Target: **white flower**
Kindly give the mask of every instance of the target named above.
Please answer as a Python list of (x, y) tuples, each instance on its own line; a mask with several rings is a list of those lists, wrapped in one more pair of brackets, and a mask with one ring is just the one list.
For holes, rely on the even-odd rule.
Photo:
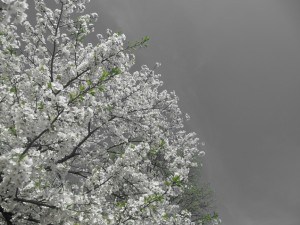
[[(204, 156), (204, 152), (197, 149), (198, 140), (193, 133), (189, 134), (183, 130), (183, 120), (176, 95), (161, 89), (160, 76), (144, 64), (139, 71), (131, 72), (131, 68), (134, 64), (134, 55), (128, 53), (133, 50), (125, 44), (125, 34), (114, 33), (108, 29), (106, 36), (98, 35), (99, 44), (86, 43), (84, 39), (92, 30), (92, 22), (97, 18), (97, 14), (81, 15), (75, 20), (74, 11), (84, 11), (87, 0), (56, 0), (58, 8), (63, 4), (63, 12), (49, 8), (46, 0), (35, 0), (37, 26), (33, 26), (26, 19), (26, 0), (1, 0), (8, 5), (0, 25), (1, 32), (0, 67), (1, 74), (0, 91), (0, 107), (1, 111), (0, 124), (0, 207), (7, 209), (16, 218), (31, 218), (42, 224), (74, 224), (74, 220), (85, 224), (109, 224), (125, 223), (174, 225), (191, 224), (191, 214), (182, 208), (173, 198), (181, 193), (187, 184), (190, 168), (197, 165), (195, 159), (197, 155)], [(29, 222), (15, 219), (14, 224), (19, 225)], [(171, 215), (168, 220), (163, 219), (165, 215)], [(21, 46), (23, 52), (15, 51)], [(131, 217), (136, 220), (130, 222)]]
[(53, 90), (58, 91), (63, 90), (63, 85), (61, 83), (55, 82), (53, 82), (51, 83)]

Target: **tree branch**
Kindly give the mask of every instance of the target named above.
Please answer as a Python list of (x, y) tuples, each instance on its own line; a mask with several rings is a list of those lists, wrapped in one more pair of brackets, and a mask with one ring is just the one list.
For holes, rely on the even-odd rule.
[(58, 209), (58, 207), (51, 205), (48, 204), (41, 201), (32, 200), (28, 199), (18, 198), (19, 197), (13, 199), (13, 200), (18, 202), (27, 203), (33, 204), (39, 206), (41, 206), (53, 209)]
[(6, 212), (0, 205), (0, 212), (2, 215), (4, 219), (7, 224), (8, 225), (13, 225), (13, 223), (11, 221), (13, 215), (14, 214), (10, 212)]
[[(56, 53), (56, 40), (54, 40), (53, 46), (53, 50), (51, 59), (50, 72), (50, 77), (52, 83), (54, 81), (53, 74), (54, 61)], [(61, 2), (61, 9), (60, 16), (59, 16), (55, 30), (55, 39), (56, 37), (58, 32), (59, 26), (62, 16), (63, 12), (63, 8), (64, 4), (65, 3)]]
[[(41, 133), (28, 143), (24, 151), (22, 152), (21, 157), (25, 155), (33, 145), (35, 142), (36, 141), (44, 134), (49, 131), (49, 128), (46, 129), (41, 132)], [(58, 113), (58, 114), (53, 120), (50, 124), (51, 125), (53, 125), (62, 113), (63, 113), (64, 109), (63, 109), (59, 112)]]
[(99, 127), (98, 127), (93, 130), (89, 132), (88, 133), (74, 148), (71, 153), (67, 155), (61, 159), (57, 161), (56, 160), (56, 164), (59, 164), (64, 162), (74, 157), (75, 156), (79, 155), (79, 153), (77, 151), (84, 142), (86, 142), (89, 137), (98, 130), (101, 128)]

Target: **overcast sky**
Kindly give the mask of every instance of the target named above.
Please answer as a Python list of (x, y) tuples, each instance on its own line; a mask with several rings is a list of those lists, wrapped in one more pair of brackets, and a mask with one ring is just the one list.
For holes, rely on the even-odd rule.
[(94, 0), (93, 10), (99, 12), (100, 19), (97, 25), (98, 31), (108, 28), (124, 32), (130, 40), (136, 40), (146, 35), (151, 36), (150, 45), (147, 49), (139, 50), (137, 56), (139, 64), (147, 64), (151, 67), (157, 60), (163, 64), (158, 72), (162, 74), (167, 90), (175, 90), (180, 99), (180, 104), (183, 111), (191, 115), (190, 128), (198, 133), (206, 143), (206, 157), (204, 165), (209, 181), (216, 192), (217, 203), (224, 225), (300, 225), (300, 219), (300, 104), (300, 0), (147, 0)]

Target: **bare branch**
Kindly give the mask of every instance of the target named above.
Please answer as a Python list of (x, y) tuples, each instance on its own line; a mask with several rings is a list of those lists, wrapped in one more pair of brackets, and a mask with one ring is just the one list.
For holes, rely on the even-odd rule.
[[(54, 61), (56, 53), (56, 40), (54, 40), (53, 47), (53, 49), (50, 66), (50, 77), (52, 83), (54, 80), (53, 70), (54, 65)], [(59, 26), (62, 16), (63, 12), (63, 8), (64, 4), (65, 3), (61, 2), (61, 9), (60, 16), (59, 16), (55, 30), (55, 39), (57, 35), (58, 34)]]

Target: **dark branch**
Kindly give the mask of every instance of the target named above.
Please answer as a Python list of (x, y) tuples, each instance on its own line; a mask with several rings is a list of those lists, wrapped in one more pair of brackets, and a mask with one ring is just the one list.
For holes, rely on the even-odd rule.
[[(33, 145), (35, 142), (36, 141), (44, 134), (49, 131), (49, 128), (46, 129), (41, 132), (41, 133), (28, 143), (24, 151), (22, 152), (21, 157), (25, 155)], [(54, 118), (50, 124), (52, 126), (63, 112), (65, 110), (63, 109), (57, 113), (59, 114)]]
[(50, 205), (41, 201), (32, 200), (28, 199), (18, 198), (14, 198), (14, 201), (25, 203), (35, 204), (33, 205), (41, 206), (53, 209), (59, 209), (56, 206)]
[(77, 151), (83, 143), (85, 143), (89, 137), (95, 133), (96, 131), (100, 129), (100, 127), (98, 127), (96, 128), (90, 132), (88, 132), (88, 134), (75, 146), (71, 153), (67, 155), (61, 159), (56, 162), (58, 164), (62, 163), (74, 157), (75, 156), (79, 155), (79, 153)]
[(9, 212), (6, 212), (0, 205), (0, 212), (2, 215), (4, 219), (7, 224), (8, 225), (13, 225), (12, 221), (11, 223), (12, 216), (13, 218), (13, 213)]
[[(50, 77), (52, 83), (54, 81), (53, 74), (54, 61), (56, 53), (56, 40), (54, 40), (53, 46), (53, 50), (51, 59), (50, 72)], [(61, 9), (60, 16), (59, 16), (55, 30), (55, 37), (57, 36), (60, 22), (62, 17), (63, 11), (63, 9), (64, 3), (61, 3)]]

